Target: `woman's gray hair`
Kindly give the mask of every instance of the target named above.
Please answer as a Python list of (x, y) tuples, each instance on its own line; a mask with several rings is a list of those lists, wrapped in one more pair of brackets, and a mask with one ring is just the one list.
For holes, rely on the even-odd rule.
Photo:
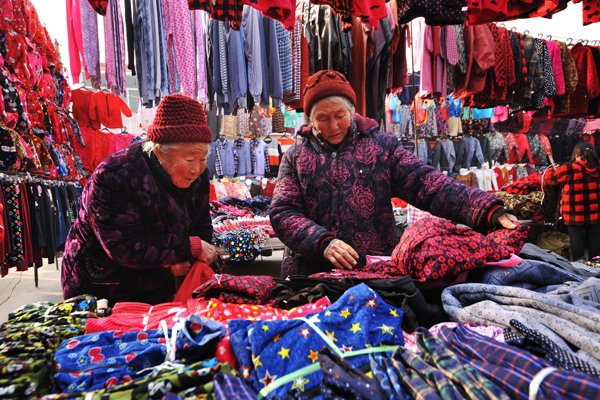
[[(142, 151), (149, 155), (155, 152), (159, 147), (162, 152), (168, 153), (176, 149), (178, 143), (156, 143), (151, 141), (147, 141), (142, 144)], [(210, 144), (206, 143), (208, 151), (207, 155), (210, 154), (211, 147)]]
[[(343, 96), (329, 96), (322, 99), (321, 99), (315, 103), (316, 104), (321, 101), (326, 99), (330, 100), (334, 100), (341, 101), (346, 107), (352, 116), (355, 112), (355, 108), (352, 104), (349, 99)], [(305, 115), (305, 122), (310, 123), (312, 120), (313, 114), (315, 109), (314, 105), (311, 109), (310, 115), (308, 116)]]

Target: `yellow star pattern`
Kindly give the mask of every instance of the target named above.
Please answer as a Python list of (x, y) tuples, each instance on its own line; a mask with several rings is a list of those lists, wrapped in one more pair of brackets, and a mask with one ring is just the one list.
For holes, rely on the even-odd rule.
[(361, 326), (360, 328), (360, 323), (353, 323), (351, 329), (350, 328), (351, 332), (352, 332), (356, 334), (357, 332), (362, 330)]
[(389, 313), (394, 317), (399, 318), (399, 317), (398, 313), (396, 309), (391, 309)]
[(387, 324), (382, 324), (382, 325), (378, 327), (378, 328), (382, 330), (382, 334), (388, 334), (393, 335), (393, 327), (389, 326), (385, 325)]
[(329, 316), (333, 313), (332, 312), (328, 310), (327, 311), (326, 310), (324, 314), (325, 316)]
[(315, 363), (318, 359), (318, 352), (316, 351), (310, 350), (310, 352), (308, 356), (307, 357), (311, 359), (312, 363)]
[(267, 325), (262, 325), (262, 328), (264, 332), (267, 332), (269, 330), (269, 326)]
[(290, 349), (282, 346), (280, 350), (277, 354), (278, 354), (281, 356), (282, 360), (286, 358), (286, 357), (289, 358)]
[(331, 332), (326, 330), (325, 332), (327, 337), (333, 342), (335, 342), (338, 340), (335, 337), (335, 332), (333, 331)]
[(277, 335), (273, 337), (273, 342), (275, 343), (280, 340), (280, 334), (277, 334)]
[(263, 365), (261, 361), (260, 360), (260, 355), (258, 356), (254, 356), (253, 354), (252, 359), (252, 361), (256, 369), (257, 368)]
[(347, 319), (347, 317), (351, 315), (351, 313), (348, 308), (347, 308), (340, 312), (340, 314), (341, 316)]
[(304, 386), (311, 381), (303, 377), (299, 377), (295, 379), (293, 385), (292, 384), (292, 389), (300, 389), (301, 392), (304, 392)]

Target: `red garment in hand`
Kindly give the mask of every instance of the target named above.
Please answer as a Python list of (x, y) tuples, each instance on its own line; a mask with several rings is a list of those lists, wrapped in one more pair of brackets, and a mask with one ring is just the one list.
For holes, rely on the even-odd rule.
[(208, 264), (201, 261), (196, 261), (192, 266), (190, 270), (187, 274), (182, 284), (181, 284), (174, 297), (174, 302), (184, 302), (191, 298), (194, 290), (210, 280), (214, 277), (214, 273)]

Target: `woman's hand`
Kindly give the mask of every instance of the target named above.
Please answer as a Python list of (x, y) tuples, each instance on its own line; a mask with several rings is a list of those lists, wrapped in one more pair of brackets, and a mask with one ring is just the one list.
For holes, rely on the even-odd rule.
[(519, 223), (517, 217), (512, 214), (508, 213), (504, 213), (497, 217), (498, 218), (496, 223), (504, 228), (509, 229), (516, 229)]
[(341, 240), (337, 239), (333, 239), (324, 250), (324, 258), (333, 264), (338, 269), (351, 269), (356, 266), (359, 255), (352, 247)]
[(169, 266), (165, 266), (165, 268), (170, 268), (170, 270), (173, 276), (178, 277), (182, 277), (186, 275), (190, 270), (192, 265), (190, 261), (184, 261), (179, 263), (173, 264)]
[(202, 243), (202, 252), (199, 258), (197, 259), (209, 265), (213, 263), (217, 258), (218, 254), (216, 247), (209, 243), (203, 240)]

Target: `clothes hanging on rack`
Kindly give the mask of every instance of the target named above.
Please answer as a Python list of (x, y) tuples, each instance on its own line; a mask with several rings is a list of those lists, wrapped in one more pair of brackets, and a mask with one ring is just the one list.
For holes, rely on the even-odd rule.
[(0, 273), (3, 277), (9, 272), (9, 268), (16, 267), (18, 271), (23, 271), (32, 266), (42, 267), (42, 258), (46, 258), (48, 263), (54, 264), (57, 250), (61, 250), (65, 243), (67, 232), (75, 218), (79, 208), (82, 186), (77, 182), (68, 182), (29, 176), (20, 173), (16, 175), (0, 174), (0, 185), (2, 189), (0, 196), (0, 201), (2, 212), (1, 220), (4, 221), (5, 233), (2, 243), (3, 250), (0, 254)]

